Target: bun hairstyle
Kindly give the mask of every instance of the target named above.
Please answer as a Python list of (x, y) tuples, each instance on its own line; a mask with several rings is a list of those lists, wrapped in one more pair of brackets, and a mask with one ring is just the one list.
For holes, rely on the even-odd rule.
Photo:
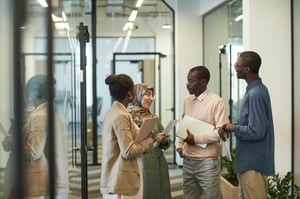
[(105, 79), (105, 83), (109, 86), (109, 89), (111, 97), (115, 100), (122, 100), (125, 98), (129, 91), (131, 91), (134, 89), (134, 85), (133, 81), (129, 76), (125, 74), (121, 74), (115, 75), (116, 74), (111, 74)]

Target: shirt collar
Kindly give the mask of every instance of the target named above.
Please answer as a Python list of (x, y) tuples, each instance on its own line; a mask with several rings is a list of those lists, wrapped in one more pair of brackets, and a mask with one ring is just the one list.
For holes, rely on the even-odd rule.
[(260, 84), (262, 84), (262, 82), (261, 78), (258, 78), (258, 79), (254, 81), (249, 84), (248, 85), (246, 91), (247, 92), (252, 88)]
[(207, 96), (208, 92), (207, 88), (206, 90), (197, 97), (195, 95), (195, 99), (193, 100), (197, 100), (196, 99), (200, 101), (201, 101)]

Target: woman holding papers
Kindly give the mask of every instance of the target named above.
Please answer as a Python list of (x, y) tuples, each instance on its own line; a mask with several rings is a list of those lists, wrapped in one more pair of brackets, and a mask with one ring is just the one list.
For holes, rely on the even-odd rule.
[[(186, 86), (190, 95), (185, 98), (183, 106), (183, 116), (189, 116), (189, 118), (185, 117), (182, 121), (192, 121), (199, 120), (199, 122), (195, 122), (195, 125), (191, 125), (186, 128), (186, 136), (183, 138), (178, 136), (176, 142), (176, 149), (180, 156), (183, 157), (183, 199), (221, 199), (222, 195), (220, 191), (220, 167), (219, 156), (221, 151), (220, 142), (220, 138), (217, 130), (228, 120), (223, 99), (206, 89), (210, 78), (209, 70), (203, 66), (196, 66), (189, 71), (187, 77), (187, 82)], [(199, 133), (196, 132), (202, 126), (207, 126), (205, 123), (211, 124), (215, 128)], [(180, 129), (182, 123), (178, 124)], [(198, 126), (198, 128), (193, 128), (194, 126)]]
[(114, 101), (110, 109), (105, 114), (102, 126), (102, 140), (103, 144), (102, 155), (102, 164), (100, 189), (104, 199), (141, 199), (143, 196), (143, 176), (140, 155), (144, 153), (149, 148), (153, 146), (153, 141), (151, 132), (149, 132), (149, 136), (137, 143), (134, 142), (139, 130), (135, 124), (131, 116), (127, 111), (128, 104), (132, 102), (134, 98), (134, 84), (131, 78), (123, 73), (118, 75), (109, 75), (105, 80), (105, 82), (109, 87), (110, 94)]
[[(159, 120), (156, 120), (156, 123), (154, 127), (154, 136), (156, 143), (153, 148), (149, 149), (142, 155), (143, 169), (144, 188), (144, 192), (143, 199), (171, 199), (170, 181), (169, 177), (168, 166), (166, 159), (162, 150), (166, 150), (170, 145), (171, 142), (167, 135), (163, 133), (164, 128)], [(150, 112), (150, 107), (154, 99), (153, 88), (143, 83), (135, 85), (135, 91), (136, 95), (133, 104), (129, 106), (128, 110), (132, 115), (134, 122), (140, 127), (145, 119), (156, 117), (158, 116)]]

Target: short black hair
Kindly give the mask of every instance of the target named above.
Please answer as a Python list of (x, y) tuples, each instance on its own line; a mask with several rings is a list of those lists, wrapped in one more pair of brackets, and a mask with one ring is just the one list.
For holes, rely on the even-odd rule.
[(256, 74), (260, 73), (259, 72), (260, 67), (262, 62), (261, 57), (256, 52), (252, 51), (245, 51), (241, 53), (240, 53), (239, 57), (241, 58), (241, 65), (244, 67), (249, 67), (252, 72)]
[(205, 79), (206, 79), (207, 83), (206, 81), (206, 85), (209, 81), (210, 79), (210, 73), (208, 69), (206, 68), (208, 67), (202, 66), (196, 66), (192, 68), (191, 67), (190, 72), (198, 71), (197, 72), (198, 76), (198, 80)]
[(133, 81), (130, 76), (129, 76), (125, 74), (120, 74), (116, 75), (114, 74), (110, 74), (105, 80), (105, 82), (109, 87), (110, 94), (113, 99), (114, 97), (114, 100), (120, 100), (124, 99), (129, 91), (134, 90), (134, 85)]

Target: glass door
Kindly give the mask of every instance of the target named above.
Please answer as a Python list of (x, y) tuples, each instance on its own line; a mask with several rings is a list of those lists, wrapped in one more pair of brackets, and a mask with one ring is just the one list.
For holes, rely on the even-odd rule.
[[(235, 70), (234, 65), (238, 57), (239, 53), (243, 51), (243, 46), (241, 45), (225, 44), (227, 45), (219, 45), (219, 60), (220, 70), (219, 74), (220, 84), (220, 88), (224, 88), (222, 84), (225, 84), (225, 89), (221, 89), (220, 92), (224, 94), (223, 97), (225, 101), (228, 101), (228, 110), (229, 118), (230, 122), (237, 122), (240, 108), (240, 103), (244, 94), (246, 90), (246, 82), (237, 78)], [(235, 148), (235, 139), (234, 134), (231, 134), (230, 141), (230, 149)], [(224, 83), (224, 79), (227, 80)], [(220, 69), (225, 68), (222, 70)]]
[(85, 76), (86, 53), (85, 44), (88, 40), (86, 36), (88, 34), (87, 27), (83, 25), (86, 5), (84, 0), (64, 1), (41, 1), (29, 0), (27, 1), (1, 1), (1, 17), (5, 32), (0, 31), (3, 38), (7, 38), (6, 46), (8, 51), (1, 55), (4, 65), (1, 75), (2, 85), (0, 89), (5, 97), (0, 97), (3, 104), (0, 109), (1, 114), (0, 118), (1, 128), (0, 140), (3, 144), (0, 150), (0, 198), (12, 197), (17, 198), (31, 197), (50, 198), (88, 198), (87, 191), (87, 158), (86, 129)]

